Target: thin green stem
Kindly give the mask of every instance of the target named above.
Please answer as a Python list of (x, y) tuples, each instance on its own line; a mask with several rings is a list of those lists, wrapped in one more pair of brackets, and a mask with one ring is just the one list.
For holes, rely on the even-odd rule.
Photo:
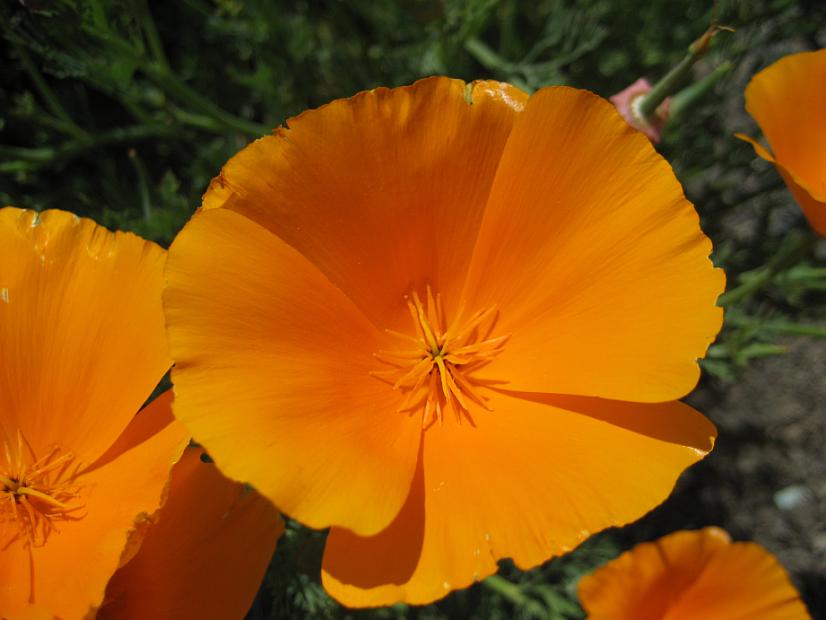
[(35, 169), (50, 163), (63, 162), (78, 156), (88, 150), (110, 145), (128, 143), (154, 137), (170, 136), (174, 134), (173, 128), (159, 125), (154, 126), (139, 125), (127, 127), (117, 128), (96, 135), (89, 134), (66, 142), (56, 147), (29, 148), (6, 146), (0, 146), (0, 158), (14, 160), (0, 163), (0, 172), (9, 172)]
[(207, 100), (199, 93), (187, 85), (168, 69), (156, 63), (145, 63), (142, 67), (143, 73), (159, 87), (181, 102), (193, 108), (198, 112), (211, 117), (221, 124), (226, 129), (252, 136), (258, 136), (270, 133), (270, 128), (254, 122), (234, 116)]
[(270, 133), (271, 129), (266, 126), (233, 115), (208, 100), (197, 91), (186, 84), (163, 62), (147, 59), (143, 53), (136, 51), (132, 45), (118, 37), (112, 36), (103, 37), (93, 30), (87, 29), (87, 32), (111, 48), (112, 54), (127, 56), (137, 63), (139, 69), (146, 77), (167, 94), (181, 103), (191, 107), (196, 112), (212, 118), (217, 122), (224, 131), (234, 131), (251, 136), (258, 136)]
[(677, 118), (709, 92), (719, 80), (730, 72), (734, 65), (728, 61), (724, 61), (709, 74), (699, 81), (683, 89), (673, 97), (669, 109), (669, 115), (672, 120)]
[(8, 37), (31, 80), (35, 88), (42, 98), (47, 108), (59, 119), (60, 124), (56, 126), (66, 133), (79, 138), (89, 135), (75, 123), (52, 90), (23, 46), (12, 36)]
[(739, 327), (753, 327), (759, 330), (791, 335), (809, 336), (821, 338), (826, 338), (826, 327), (815, 325), (805, 325), (790, 323), (782, 321), (762, 321), (759, 319), (738, 315), (727, 317), (726, 322), (732, 326)]
[(464, 44), (465, 50), (486, 69), (507, 73), (513, 72), (515, 65), (499, 56), (496, 52), (476, 37), (471, 37), (466, 40)]
[(511, 603), (517, 608), (524, 611), (530, 615), (542, 618), (548, 616), (548, 610), (539, 602), (522, 592), (520, 586), (509, 581), (498, 575), (492, 575), (482, 582), (486, 588), (498, 594)]
[(713, 24), (702, 36), (691, 44), (685, 57), (652, 87), (651, 91), (641, 98), (636, 111), (643, 120), (647, 119), (653, 115), (659, 106), (667, 97), (676, 92), (685, 81), (689, 78), (691, 69), (695, 63), (707, 53), (712, 39), (723, 28)]
[(145, 221), (150, 221), (152, 214), (152, 209), (149, 191), (149, 177), (145, 167), (140, 157), (134, 149), (130, 149), (128, 155), (136, 174), (138, 182), (139, 194), (142, 212)]
[(141, 0), (139, 9), (138, 10), (141, 22), (148, 45), (153, 57), (157, 63), (168, 69), (169, 64), (158, 32), (148, 4), (146, 0)]
[(173, 105), (168, 107), (174, 120), (181, 124), (215, 133), (219, 133), (224, 130), (223, 125), (219, 123), (212, 117), (192, 112)]
[(777, 253), (769, 261), (766, 265), (755, 270), (741, 274), (739, 284), (719, 297), (718, 306), (730, 307), (749, 297), (769, 283), (788, 266), (792, 265), (814, 245), (816, 239), (811, 235), (789, 235), (781, 246)]
[(659, 105), (670, 95), (674, 92), (688, 79), (690, 70), (698, 59), (695, 54), (689, 53), (660, 80), (659, 80), (645, 96), (641, 98), (637, 111), (640, 117), (647, 119), (653, 115)]

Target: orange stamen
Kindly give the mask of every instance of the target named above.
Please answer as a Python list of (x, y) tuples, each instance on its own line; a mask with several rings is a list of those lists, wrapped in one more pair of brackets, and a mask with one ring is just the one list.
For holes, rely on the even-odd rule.
[(37, 459), (31, 448), (18, 430), (16, 451), (12, 449), (8, 442), (4, 442), (5, 462), (0, 463), (0, 549), (23, 537), (26, 543), (35, 546), (42, 546), (53, 532), (58, 531), (55, 523), (79, 518), (77, 511), (82, 508), (82, 504), (72, 502), (79, 497), (79, 487), (75, 481), (78, 469), (74, 454), (63, 452), (57, 445)]
[(423, 410), (423, 426), (428, 427), (435, 421), (443, 422), (445, 409), (452, 409), (458, 422), (464, 417), (472, 421), (469, 410), (471, 403), (488, 410), (487, 399), (479, 390), (504, 382), (476, 377), (474, 373), (491, 362), (502, 351), (510, 336), (489, 337), (499, 316), (496, 307), (483, 308), (462, 321), (463, 308), (459, 310), (457, 319), (448, 327), (440, 296), (434, 294), (428, 285), (424, 304), (415, 290), (406, 300), (415, 330), (415, 336), (389, 330), (387, 333), (418, 345), (414, 350), (408, 346), (397, 351), (377, 351), (375, 358), (392, 368), (369, 373), (406, 395), (399, 412), (412, 413)]

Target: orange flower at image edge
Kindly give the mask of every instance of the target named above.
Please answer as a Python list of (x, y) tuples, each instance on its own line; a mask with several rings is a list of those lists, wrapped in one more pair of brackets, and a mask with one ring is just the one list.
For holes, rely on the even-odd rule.
[(737, 136), (751, 143), (759, 156), (775, 165), (815, 231), (826, 238), (826, 49), (813, 52), (806, 52), (786, 56), (753, 77), (745, 92), (747, 110), (759, 125), (771, 148), (772, 153), (754, 140), (742, 134)]
[[(153, 524), (166, 492), (170, 471), (188, 442), (184, 428), (172, 418), (169, 391), (134, 416), (169, 367), (160, 300), (165, 251), (131, 234), (111, 233), (89, 221), (61, 211), (36, 212), (0, 208), (0, 568), (0, 616), (7, 619), (60, 617), (68, 620), (87, 617), (103, 604), (107, 581), (125, 561), (128, 568), (146, 563), (152, 550), (139, 548), (144, 535), (150, 532), (147, 542), (162, 537), (179, 540), (181, 533), (165, 534)], [(175, 495), (163, 510), (161, 524), (175, 523), (173, 516), (182, 504), (208, 521), (214, 502), (223, 502), (221, 517), (232, 504), (226, 500), (238, 483), (214, 482), (212, 496), (193, 498), (194, 484), (175, 482), (190, 469), (188, 456), (175, 467), (172, 491)], [(274, 518), (266, 527), (251, 528), (240, 536), (257, 536), (264, 548), (277, 533), (278, 523)], [(255, 580), (250, 591), (228, 594), (249, 606), (268, 559), (267, 554)], [(149, 592), (144, 581), (120, 579), (130, 593)], [(190, 536), (206, 527), (206, 521), (180, 520)], [(163, 618), (170, 601), (158, 601), (152, 617)], [(186, 549), (192, 560), (205, 559), (198, 547)], [(146, 604), (121, 609), (154, 609), (147, 599)], [(165, 564), (155, 564), (156, 574), (165, 575)], [(193, 481), (209, 474), (196, 472)], [(238, 544), (237, 536), (225, 544)]]
[(697, 363), (721, 326), (722, 310), (714, 305), (725, 279), (708, 259), (711, 247), (671, 170), (643, 135), (629, 128), (609, 103), (588, 92), (567, 88), (545, 88), (530, 97), (507, 84), (432, 78), (399, 89), (378, 88), (304, 113), (234, 156), (212, 183), (201, 207), (170, 248), (164, 304), (175, 367), (176, 414), (229, 477), (249, 482), (286, 513), (313, 528), (331, 527), (323, 561), (322, 579), (328, 593), (349, 606), (426, 603), (492, 574), (505, 556), (526, 569), (571, 549), (595, 531), (635, 520), (664, 500), (681, 472), (710, 451), (717, 431), (703, 416), (676, 400), (691, 390), (699, 377)]
[(579, 596), (590, 620), (729, 620), (735, 618), (745, 620), (804, 620), (810, 617), (784, 570), (774, 557), (759, 545), (752, 543), (732, 543), (727, 533), (715, 526), (700, 530), (676, 532), (651, 543), (642, 543), (579, 581)]

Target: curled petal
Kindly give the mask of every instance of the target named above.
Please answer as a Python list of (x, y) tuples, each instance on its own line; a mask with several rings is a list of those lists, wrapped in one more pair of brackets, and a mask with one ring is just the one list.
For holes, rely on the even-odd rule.
[(826, 49), (813, 52), (807, 52), (786, 56), (753, 77), (745, 91), (746, 109), (758, 123), (770, 145), (773, 155), (754, 141), (742, 135), (738, 136), (752, 143), (759, 156), (775, 164), (813, 227), (821, 236), (826, 236)]
[(149, 528), (137, 554), (113, 576), (107, 587), (106, 600), (97, 618), (152, 618), (157, 620), (184, 618), (242, 618), (251, 605), (284, 526), (275, 508), (256, 492), (222, 476), (213, 463), (203, 462), (200, 457), (205, 453), (199, 448), (189, 448), (173, 469), (167, 501), (154, 524)]

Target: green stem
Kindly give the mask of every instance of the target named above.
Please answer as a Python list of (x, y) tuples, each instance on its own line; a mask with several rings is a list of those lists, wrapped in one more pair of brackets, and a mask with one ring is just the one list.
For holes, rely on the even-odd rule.
[(213, 118), (225, 130), (233, 131), (252, 136), (258, 136), (270, 133), (271, 129), (266, 126), (232, 115), (203, 97), (200, 93), (186, 84), (172, 72), (170, 68), (162, 62), (148, 60), (142, 53), (135, 50), (132, 45), (117, 37), (104, 37), (93, 30), (87, 29), (84, 31), (95, 37), (111, 48), (111, 53), (128, 56), (137, 63), (138, 67), (154, 84), (179, 101), (195, 109), (195, 111)]
[(669, 115), (672, 120), (678, 117), (708, 93), (720, 79), (729, 73), (733, 69), (733, 64), (728, 61), (724, 61), (710, 73), (706, 77), (682, 90), (673, 97), (669, 109)]
[(691, 44), (685, 57), (652, 87), (651, 91), (641, 98), (636, 111), (643, 120), (647, 119), (653, 115), (658, 107), (667, 97), (675, 92), (689, 77), (691, 69), (696, 62), (707, 53), (711, 40), (721, 29), (718, 25), (712, 25), (702, 36)]
[(87, 136), (86, 132), (75, 123), (47, 83), (23, 46), (18, 42), (14, 36), (7, 37), (11, 42), (33, 84), (48, 108), (61, 122), (59, 126), (64, 132), (79, 138)]
[(542, 604), (523, 593), (520, 586), (509, 581), (498, 575), (492, 575), (482, 582), (486, 588), (498, 594), (503, 598), (507, 600), (517, 608), (524, 611), (528, 614), (544, 618), (549, 614)]
[(502, 58), (492, 49), (476, 37), (471, 37), (466, 40), (464, 44), (465, 50), (478, 62), (487, 69), (500, 72), (507, 73), (513, 72), (514, 64)]
[(784, 334), (806, 336), (811, 336), (821, 338), (826, 338), (826, 327), (814, 325), (804, 325), (782, 322), (765, 322), (749, 317), (735, 316), (727, 317), (726, 321), (732, 326), (741, 327), (755, 327), (762, 331), (767, 331)]
[(214, 104), (203, 98), (201, 94), (187, 85), (171, 72), (160, 64), (154, 63), (145, 63), (142, 67), (143, 72), (158, 86), (183, 103), (195, 109), (199, 112), (215, 119), (226, 129), (253, 136), (258, 136), (270, 133), (271, 130), (267, 127), (251, 121), (234, 116)]
[(35, 169), (49, 163), (63, 162), (78, 156), (85, 151), (109, 145), (127, 143), (149, 138), (167, 136), (173, 134), (172, 128), (164, 126), (151, 126), (140, 125), (114, 129), (94, 135), (89, 135), (66, 142), (56, 147), (27, 148), (6, 146), (0, 147), (0, 157), (7, 159), (15, 159), (19, 161), (11, 161), (0, 163), (0, 172), (9, 172), (30, 169)]
[(788, 266), (793, 264), (815, 244), (815, 238), (810, 235), (795, 235), (786, 238), (780, 249), (769, 261), (766, 265), (753, 271), (741, 274), (740, 278), (741, 282), (734, 288), (721, 295), (718, 300), (718, 306), (730, 307), (749, 297), (769, 283), (782, 271)]
[(146, 0), (142, 0), (138, 10), (143, 28), (149, 48), (155, 60), (162, 66), (168, 68), (169, 64), (154, 21), (151, 14), (150, 9)]
[(212, 117), (196, 113), (171, 105), (169, 110), (175, 121), (181, 124), (208, 131), (215, 133), (220, 133), (224, 129), (222, 125), (214, 120)]
[(671, 94), (677, 90), (688, 77), (691, 68), (698, 59), (694, 54), (688, 54), (659, 81), (654, 85), (649, 93), (642, 97), (638, 106), (637, 111), (641, 118), (647, 119), (653, 115), (659, 105)]
[(135, 170), (138, 182), (139, 194), (142, 212), (146, 222), (150, 221), (152, 213), (151, 203), (148, 186), (148, 175), (145, 166), (137, 153), (134, 149), (130, 149), (128, 153), (129, 158)]

